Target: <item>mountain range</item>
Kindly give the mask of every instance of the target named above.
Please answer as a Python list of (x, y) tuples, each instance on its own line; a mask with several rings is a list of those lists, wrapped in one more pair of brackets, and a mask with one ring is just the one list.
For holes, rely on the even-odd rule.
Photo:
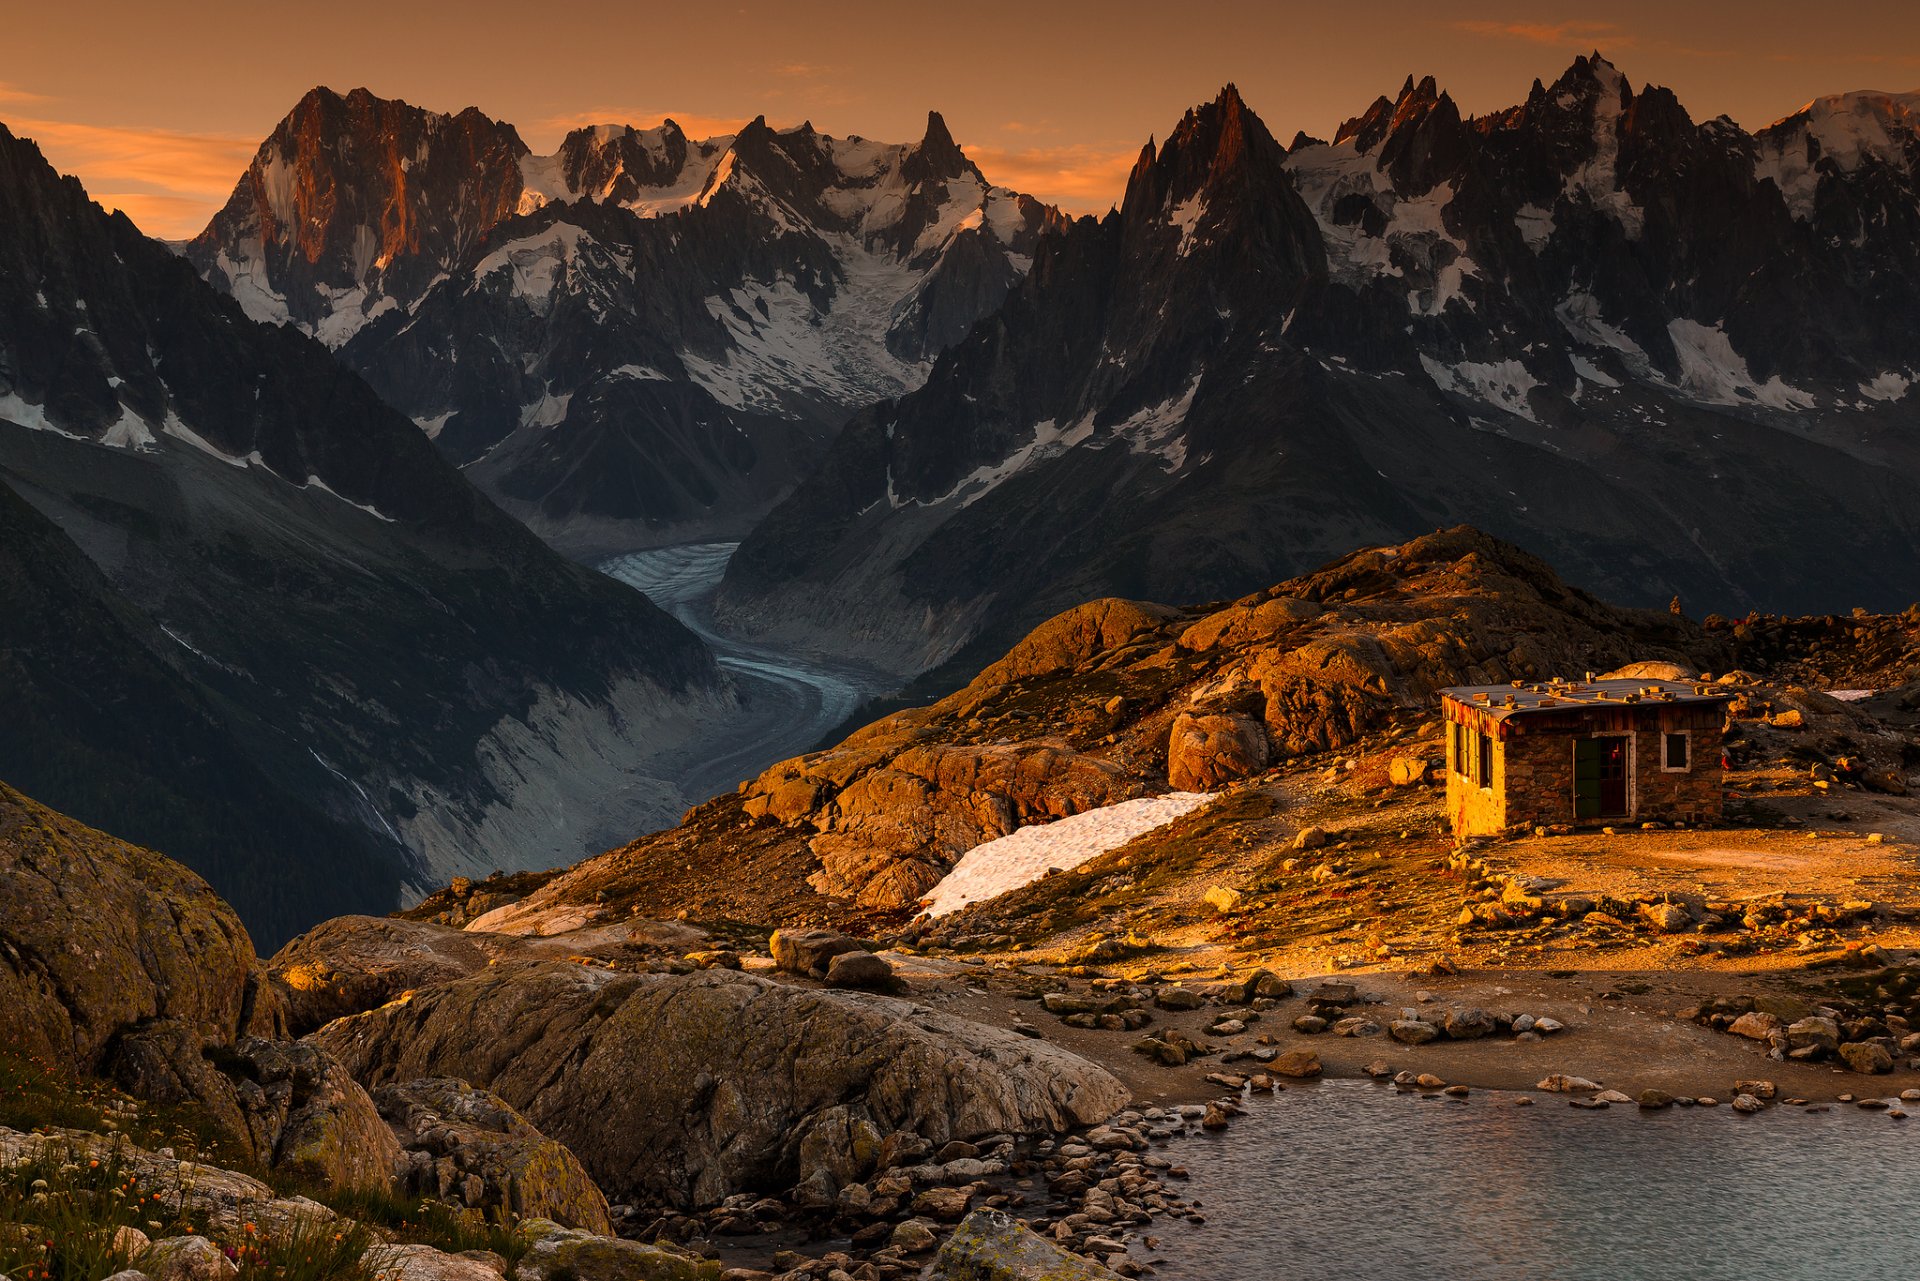
[(459, 874), (565, 859), (666, 819), (683, 807), (668, 760), (695, 718), (724, 712), (731, 699), (704, 644), (636, 592), (561, 558), (477, 493), (413, 426), (305, 334), (253, 322), (166, 247), (91, 202), (76, 180), (59, 178), (31, 143), (0, 129), (0, 605), (0, 665), (10, 697), (0, 744), (0, 775), (79, 816), (171, 853), (205, 873), (265, 940), (278, 940), (331, 912), (393, 909), (407, 893)]
[(568, 551), (616, 551), (701, 537), (738, 537), (811, 467), (851, 412), (919, 386), (933, 357), (996, 307), (1025, 271), (1040, 234), (1065, 222), (1052, 207), (989, 183), (933, 113), (918, 144), (892, 145), (752, 122), (733, 135), (693, 141), (671, 119), (649, 130), (614, 124), (573, 130), (552, 155), (534, 155), (512, 127), (470, 109), (447, 116), (357, 90), (344, 96), (316, 88), (263, 144), (226, 206), (184, 253), (255, 319), (291, 324), (321, 339), (505, 507)]
[(728, 568), (719, 615), (735, 629), (804, 644), (848, 645), (903, 673), (953, 660), (955, 680), (1048, 614), (1094, 596), (1234, 596), (1347, 548), (1465, 521), (1541, 553), (1580, 583), (1624, 601), (1729, 611), (1902, 605), (1920, 594), (1920, 469), (1911, 386), (1920, 373), (1920, 144), (1913, 97), (1857, 93), (1818, 102), (1755, 135), (1722, 118), (1696, 123), (1667, 89), (1638, 89), (1596, 53), (1509, 110), (1469, 119), (1432, 81), (1408, 82), (1324, 139), (1277, 140), (1231, 86), (1142, 151), (1117, 210), (1045, 238), (1009, 301), (940, 357), (923, 387), (853, 418), (826, 461), (748, 537)]

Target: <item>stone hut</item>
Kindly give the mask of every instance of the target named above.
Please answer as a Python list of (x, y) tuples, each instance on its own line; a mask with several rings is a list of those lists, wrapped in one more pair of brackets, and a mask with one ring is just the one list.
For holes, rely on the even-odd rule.
[(1624, 679), (1453, 687), (1440, 692), (1447, 733), (1447, 806), (1455, 839), (1539, 826), (1625, 824), (1651, 821), (1701, 823), (1719, 820), (1723, 802), (1722, 733), (1730, 695), (1714, 686), (1692, 682)]

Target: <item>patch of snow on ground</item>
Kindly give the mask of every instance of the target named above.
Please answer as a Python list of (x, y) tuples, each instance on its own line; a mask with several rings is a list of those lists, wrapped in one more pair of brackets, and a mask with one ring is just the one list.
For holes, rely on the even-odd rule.
[(1165, 796), (1136, 799), (1088, 811), (1056, 822), (1025, 827), (1005, 837), (983, 843), (966, 853), (924, 901), (928, 917), (938, 917), (999, 896), (1040, 879), (1051, 869), (1066, 871), (1187, 815), (1216, 799), (1208, 793), (1173, 793)]
[(1872, 696), (1877, 691), (1869, 689), (1836, 689), (1825, 691), (1829, 696), (1839, 701), (1846, 702), (1862, 701)]
[(1704, 402), (1729, 405), (1755, 403), (1785, 411), (1814, 408), (1814, 396), (1784, 383), (1777, 375), (1762, 385), (1755, 382), (1745, 360), (1736, 353), (1720, 325), (1710, 327), (1693, 320), (1675, 319), (1668, 327), (1680, 366), (1682, 390)]

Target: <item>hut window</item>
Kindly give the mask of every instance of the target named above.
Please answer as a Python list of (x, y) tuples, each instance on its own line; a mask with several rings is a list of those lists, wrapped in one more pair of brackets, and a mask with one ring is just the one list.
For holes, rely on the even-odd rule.
[(1482, 788), (1491, 788), (1493, 784), (1493, 739), (1485, 733), (1478, 735), (1477, 754), (1478, 785)]
[(1451, 726), (1452, 766), (1456, 773), (1465, 776), (1468, 770), (1466, 731), (1465, 726), (1454, 721)]
[(1663, 734), (1663, 743), (1662, 770), (1668, 772), (1687, 772), (1690, 768), (1690, 735), (1685, 732), (1671, 732)]

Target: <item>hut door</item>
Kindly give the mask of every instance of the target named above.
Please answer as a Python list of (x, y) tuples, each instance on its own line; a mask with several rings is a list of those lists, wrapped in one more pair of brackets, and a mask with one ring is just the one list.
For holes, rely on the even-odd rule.
[(1575, 740), (1575, 772), (1576, 818), (1581, 819), (1624, 816), (1628, 814), (1627, 777), (1627, 739), (1619, 735)]

